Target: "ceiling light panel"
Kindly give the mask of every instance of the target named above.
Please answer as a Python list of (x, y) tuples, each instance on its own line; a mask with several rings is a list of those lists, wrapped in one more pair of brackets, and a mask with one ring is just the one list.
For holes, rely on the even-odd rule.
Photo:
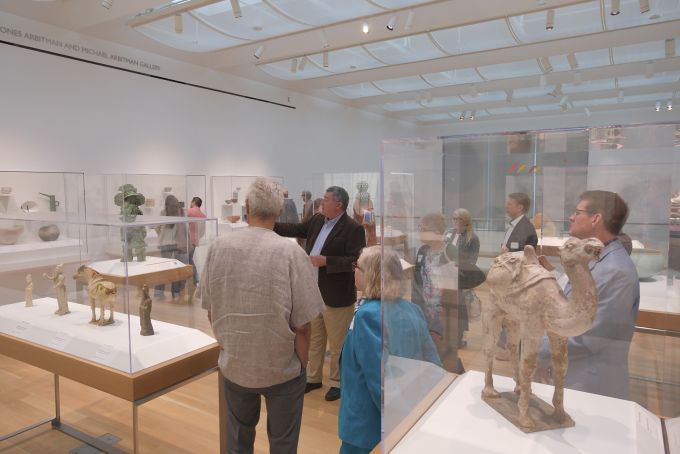
[(423, 109), (424, 107), (420, 102), (416, 101), (402, 101), (404, 102), (386, 103), (382, 105), (383, 109), (387, 111), (394, 112), (419, 109)]
[(467, 68), (463, 69), (459, 69), (441, 72), (422, 75), (422, 76), (427, 82), (436, 87), (447, 86), (462, 84), (482, 82), (483, 80), (473, 68)]
[(242, 17), (235, 19), (229, 2), (222, 1), (191, 11), (198, 17), (217, 29), (229, 35), (249, 40), (258, 40), (303, 30), (309, 27), (285, 18), (278, 14), (265, 3), (260, 1), (246, 1), (240, 0), (242, 13)]
[(499, 115), (512, 114), (527, 113), (528, 109), (523, 106), (516, 106), (512, 107), (507, 107), (489, 108), (485, 109), (492, 115)]
[(528, 14), (510, 17), (510, 23), (517, 37), (524, 43), (537, 42), (585, 34), (594, 33), (602, 31), (602, 25), (600, 21), (600, 1), (594, 1), (555, 9), (555, 25), (553, 30), (546, 30), (546, 10)]
[(625, 46), (613, 48), (613, 60), (615, 64), (648, 61), (665, 58), (665, 41), (653, 41), (655, 42), (650, 42)]
[(516, 100), (535, 97), (543, 96), (547, 94), (547, 92), (551, 90), (551, 88), (533, 87), (529, 87), (525, 88), (518, 88), (513, 90), (513, 98)]
[(320, 68), (316, 65), (310, 62), (305, 66), (304, 71), (291, 72), (292, 65), (290, 59), (277, 62), (260, 65), (256, 65), (259, 69), (276, 78), (283, 80), (301, 80), (324, 76), (328, 76), (330, 73), (324, 69)]
[(136, 30), (151, 39), (160, 43), (180, 50), (192, 52), (208, 52), (227, 47), (243, 44), (244, 40), (228, 37), (211, 29), (198, 21), (189, 14), (183, 14), (182, 26), (183, 32), (179, 35), (175, 30), (175, 22), (174, 15), (142, 26), (136, 27)]
[(436, 47), (426, 34), (410, 36), (368, 44), (364, 47), (380, 60), (388, 64), (399, 64), (443, 57), (447, 56)]
[(376, 14), (384, 12), (384, 10), (364, 0), (342, 0), (342, 7), (339, 7), (337, 3), (323, 0), (309, 0), (305, 1), (295, 0), (268, 0), (271, 5), (286, 15), (299, 21), (310, 25), (319, 26), (352, 19), (358, 17)]
[(671, 72), (655, 73), (651, 78), (647, 78), (643, 75), (639, 75), (619, 77), (618, 80), (619, 87), (624, 88), (639, 86), (643, 86), (680, 82), (680, 72)]
[(539, 104), (535, 105), (531, 105), (527, 106), (529, 111), (532, 112), (542, 112), (557, 111), (561, 111), (561, 108), (559, 104)]
[[(382, 6), (383, 8), (394, 9), (402, 8), (431, 2), (434, 0), (371, 0), (371, 4), (372, 3)], [(344, 8), (344, 2), (343, 5)]]
[[(610, 66), (609, 49), (601, 49), (593, 51), (581, 52), (574, 53), (578, 62), (579, 70), (598, 67)], [(566, 54), (562, 55), (554, 56), (549, 57), (552, 65), (553, 65), (554, 71), (570, 71), (571, 69)]]
[(409, 91), (424, 90), (433, 88), (421, 78), (417, 76), (412, 76), (410, 77), (406, 77), (384, 80), (373, 82), (377, 87), (382, 90), (389, 93), (396, 93)]
[(537, 75), (542, 73), (541, 69), (535, 59), (527, 60), (493, 65), (481, 66), (477, 68), (480, 74), (487, 80), (494, 80), (533, 75)]
[(448, 96), (444, 97), (437, 97), (433, 98), (431, 102), (426, 105), (429, 107), (438, 107), (453, 106), (457, 106), (465, 104), (463, 100), (458, 96)]
[(516, 43), (506, 24), (505, 20), (494, 20), (486, 22), (458, 27), (432, 32), (431, 34), (434, 40), (447, 52), (453, 55), (514, 46)]
[(451, 117), (447, 114), (449, 113), (437, 113), (433, 114), (427, 114), (419, 115), (415, 118), (419, 121), (425, 122), (432, 121), (440, 121), (451, 120)]
[(621, 14), (614, 16), (607, 14), (605, 16), (606, 25), (608, 30), (618, 29), (644, 25), (678, 19), (680, 18), (680, 8), (677, 0), (659, 0), (651, 2), (652, 9), (648, 13), (641, 14), (638, 0), (621, 0), (620, 5)]
[(562, 92), (566, 94), (570, 94), (584, 92), (588, 92), (604, 90), (615, 89), (616, 88), (615, 79), (602, 79), (585, 81), (577, 85), (570, 83), (562, 85)]
[(474, 96), (470, 94), (461, 95), (461, 98), (467, 103), (480, 103), (500, 101), (505, 101), (506, 95), (505, 91), (495, 91), (491, 92), (481, 92)]
[(330, 89), (334, 94), (346, 99), (356, 99), (373, 96), (377, 96), (385, 94), (384, 92), (380, 90), (370, 83), (360, 83), (351, 85), (335, 87)]
[[(329, 52), (329, 66), (327, 70), (333, 73), (343, 73), (380, 67), (385, 65), (369, 55), (362, 47), (353, 47), (350, 48), (332, 51)], [(310, 60), (319, 66), (323, 66), (323, 53), (308, 56)]]

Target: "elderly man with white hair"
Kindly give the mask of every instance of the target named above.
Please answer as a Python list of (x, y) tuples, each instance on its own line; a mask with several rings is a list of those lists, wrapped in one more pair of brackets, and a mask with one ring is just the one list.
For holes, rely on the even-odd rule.
[(282, 191), (278, 183), (259, 177), (249, 188), (246, 199), (246, 209), (249, 227), (218, 238), (210, 246), (200, 284), (200, 293), (203, 307), (207, 309), (215, 336), (221, 348), (219, 363), (228, 408), (227, 439), (230, 452), (252, 452), (260, 410), (260, 397), (264, 395), (267, 407), (267, 431), (271, 453), (296, 453), (298, 443), (306, 381), (305, 367), (307, 363), (310, 338), (310, 322), (322, 313), (324, 305), (316, 280), (316, 275), (305, 252), (296, 244), (274, 233), (272, 229), (282, 210), (283, 200)]

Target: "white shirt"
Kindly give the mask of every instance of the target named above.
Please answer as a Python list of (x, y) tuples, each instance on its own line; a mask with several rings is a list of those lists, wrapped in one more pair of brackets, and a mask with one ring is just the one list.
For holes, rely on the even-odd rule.
[(502, 247), (506, 245), (508, 240), (517, 224), (521, 219), (525, 215), (523, 214), (510, 221), (509, 222), (509, 226), (506, 230), (504, 238), (501, 244), (501, 248)]

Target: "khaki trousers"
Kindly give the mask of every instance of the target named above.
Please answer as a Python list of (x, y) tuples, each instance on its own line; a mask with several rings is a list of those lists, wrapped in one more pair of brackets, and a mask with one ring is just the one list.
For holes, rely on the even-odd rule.
[(322, 383), (322, 374), (327, 342), (330, 350), (330, 375), (329, 386), (340, 388), (340, 378), (339, 359), (348, 329), (354, 314), (354, 305), (338, 308), (326, 306), (325, 311), (311, 322), (311, 338), (309, 356), (309, 361), (307, 369), (307, 383)]

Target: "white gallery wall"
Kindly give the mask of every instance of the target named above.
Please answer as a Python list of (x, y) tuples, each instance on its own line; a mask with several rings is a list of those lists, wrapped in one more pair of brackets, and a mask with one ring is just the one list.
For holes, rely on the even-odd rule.
[[(175, 72), (184, 80), (233, 92), (289, 104), (296, 109), (184, 85), (0, 43), (0, 91), (0, 170), (51, 171), (82, 171), (88, 173), (131, 173), (204, 174), (208, 176), (208, 194), (211, 175), (282, 175), (295, 199), (313, 173), (379, 171), (381, 139), (419, 136), (416, 126), (320, 99), (220, 74), (211, 70), (173, 62)], [(69, 40), (89, 39), (69, 33)], [(48, 33), (58, 33), (51, 27), (46, 27)], [(116, 46), (99, 41), (98, 46)], [(166, 68), (168, 59), (160, 59)]]

